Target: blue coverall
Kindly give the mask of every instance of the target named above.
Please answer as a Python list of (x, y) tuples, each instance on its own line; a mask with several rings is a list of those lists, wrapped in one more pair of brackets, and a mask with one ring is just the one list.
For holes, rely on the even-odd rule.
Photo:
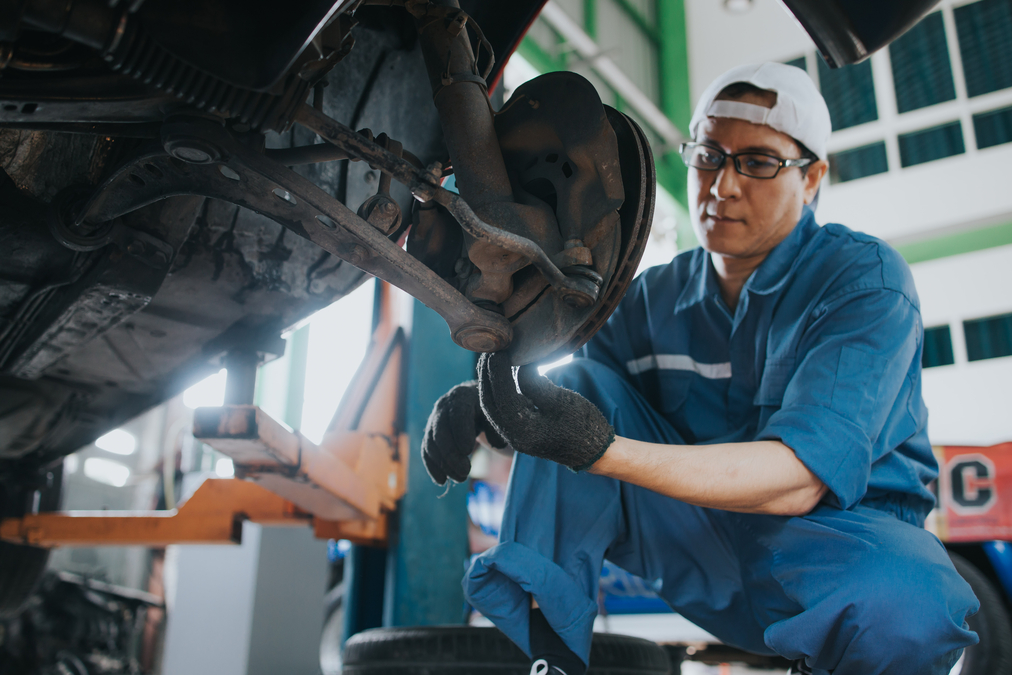
[(533, 595), (551, 626), (581, 659), (588, 661), (600, 572), (604, 558), (651, 582), (671, 607), (724, 642), (750, 651), (806, 660), (816, 673), (850, 675), (947, 673), (962, 648), (978, 641), (964, 622), (979, 606), (971, 590), (953, 568), (941, 543), (922, 526), (935, 498), (926, 486), (938, 473), (926, 430), (927, 412), (920, 393), (922, 328), (916, 291), (907, 264), (882, 241), (837, 225), (818, 226), (808, 208), (791, 234), (772, 251), (746, 283), (733, 313), (722, 299), (709, 255), (699, 248), (640, 275), (610, 320), (572, 363), (549, 372), (552, 380), (593, 400), (620, 436), (663, 444), (700, 444), (780, 439), (829, 487), (826, 497), (809, 515), (796, 517), (744, 514), (694, 506), (614, 479), (573, 471), (552, 462), (518, 454), (512, 472), (499, 544), (475, 559), (463, 582), (468, 600), (529, 654), (529, 606)]

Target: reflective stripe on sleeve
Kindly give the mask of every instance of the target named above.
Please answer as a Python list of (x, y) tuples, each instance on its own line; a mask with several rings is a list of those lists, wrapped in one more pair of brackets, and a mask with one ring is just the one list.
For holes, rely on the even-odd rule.
[(631, 375), (636, 375), (653, 369), (664, 370), (677, 370), (694, 372), (707, 379), (726, 379), (732, 377), (731, 362), (709, 364), (697, 362), (689, 356), (684, 354), (655, 354), (628, 361), (625, 366)]

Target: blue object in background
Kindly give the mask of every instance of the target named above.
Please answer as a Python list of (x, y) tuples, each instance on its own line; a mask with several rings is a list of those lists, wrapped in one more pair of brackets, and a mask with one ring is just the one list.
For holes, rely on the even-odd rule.
[(981, 544), (983, 549), (987, 555), (1000, 581), (1007, 598), (1012, 599), (1012, 544), (1002, 541), (992, 541)]
[(609, 562), (605, 561), (602, 571), (599, 590), (603, 597), (603, 604), (605, 612), (612, 615), (627, 614), (672, 613), (671, 609), (658, 595), (656, 589), (642, 579)]
[(472, 522), (479, 527), (484, 534), (494, 537), (498, 537), (502, 520), (505, 503), (505, 492), (500, 486), (480, 480), (474, 480), (467, 496), (467, 505), (468, 513)]
[(333, 563), (340, 559), (344, 559), (351, 549), (352, 543), (346, 539), (338, 540), (330, 539), (328, 542), (328, 558), (329, 562)]

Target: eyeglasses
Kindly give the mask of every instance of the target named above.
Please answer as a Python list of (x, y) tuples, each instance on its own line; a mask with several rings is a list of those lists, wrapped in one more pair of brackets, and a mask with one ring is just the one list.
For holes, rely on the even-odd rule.
[(744, 176), (761, 179), (771, 179), (776, 177), (781, 169), (787, 167), (803, 167), (809, 165), (813, 160), (807, 158), (795, 159), (786, 159), (766, 154), (753, 152), (728, 154), (711, 146), (695, 142), (681, 143), (679, 152), (686, 166), (704, 171), (718, 171), (725, 163), (726, 159), (731, 158), (738, 173)]

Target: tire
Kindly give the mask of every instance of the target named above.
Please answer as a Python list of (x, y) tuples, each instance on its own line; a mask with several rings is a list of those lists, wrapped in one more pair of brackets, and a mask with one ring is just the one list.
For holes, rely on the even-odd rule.
[[(0, 541), (0, 621), (16, 617), (21, 612), (37, 586), (46, 568), (49, 556), (49, 549)], [(4, 492), (0, 501), (0, 515), (17, 517), (23, 514), (34, 493), (34, 489), (27, 489), (22, 485), (7, 485), (7, 491), (0, 485), (0, 491)], [(50, 511), (58, 509), (62, 487), (62, 465), (44, 475), (44, 479), (39, 487), (40, 494), (39, 511)]]
[[(530, 672), (530, 659), (498, 629), (486, 627), (438, 626), (432, 627), (385, 628), (365, 631), (349, 638), (345, 646), (343, 675), (469, 675), (473, 674), (526, 675)], [(669, 659), (663, 649), (655, 643), (637, 638), (608, 634), (595, 634), (592, 645), (588, 675), (668, 675), (670, 671)]]
[(981, 605), (979, 612), (967, 619), (968, 626), (980, 636), (980, 642), (965, 649), (961, 666), (952, 670), (952, 675), (1005, 675), (1012, 673), (1012, 625), (1007, 611), (1000, 595), (990, 580), (968, 561), (960, 555), (950, 552), (948, 553), (957, 571), (970, 586)]

